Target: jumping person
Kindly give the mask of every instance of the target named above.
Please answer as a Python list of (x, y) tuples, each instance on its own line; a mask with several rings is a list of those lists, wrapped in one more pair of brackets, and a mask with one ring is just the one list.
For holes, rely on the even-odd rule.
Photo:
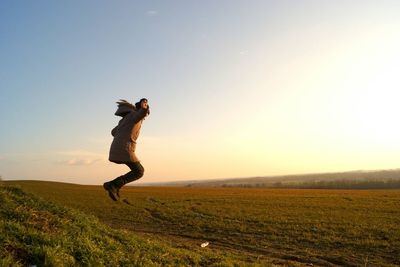
[(136, 141), (139, 135), (142, 123), (145, 117), (149, 115), (149, 111), (148, 100), (143, 97), (140, 101), (133, 105), (125, 100), (121, 100), (117, 102), (118, 108), (114, 115), (123, 117), (118, 124), (111, 132), (111, 133), (114, 138), (110, 148), (109, 157), (109, 161), (119, 164), (126, 164), (130, 169), (130, 171), (124, 175), (118, 177), (111, 181), (103, 183), (103, 186), (112, 200), (117, 201), (119, 197), (119, 191), (121, 187), (142, 177), (144, 173), (144, 169), (136, 155), (135, 156)]

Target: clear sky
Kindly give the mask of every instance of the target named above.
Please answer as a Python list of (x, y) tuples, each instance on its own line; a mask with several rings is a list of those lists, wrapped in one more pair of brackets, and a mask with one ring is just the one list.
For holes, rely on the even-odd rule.
[(400, 103), (400, 1), (357, 1), (353, 0), (321, 1), (266, 1), (76, 1), (26, 1), (2, 0), (0, 5), (0, 175), (5, 179), (38, 179), (90, 184), (100, 184), (128, 171), (128, 167), (108, 162), (108, 151), (112, 138), (110, 132), (120, 118), (115, 116), (116, 101), (122, 98), (134, 102), (143, 97), (149, 98), (151, 114), (144, 122), (138, 142), (137, 153), (146, 170), (141, 182), (276, 175), (286, 174), (399, 168), (400, 164)]

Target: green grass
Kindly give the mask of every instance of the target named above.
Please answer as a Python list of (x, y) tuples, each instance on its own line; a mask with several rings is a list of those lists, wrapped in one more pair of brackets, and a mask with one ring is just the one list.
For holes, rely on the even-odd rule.
[(95, 217), (70, 208), (65, 207), (43, 200), (25, 192), (18, 188), (6, 186), (0, 186), (0, 266), (139, 266), (245, 266), (245, 263), (218, 255), (208, 251), (198, 252), (175, 248), (158, 241), (146, 239), (138, 236), (127, 230), (115, 230), (103, 224)]
[[(247, 189), (233, 188), (182, 188), (126, 187), (122, 190), (122, 197), (128, 199), (131, 205), (112, 202), (100, 186), (86, 186), (46, 182), (20, 181), (12, 183), (49, 201), (77, 209), (96, 217), (102, 222), (114, 228), (125, 229), (153, 242), (162, 244), (180, 251), (190, 251), (201, 257), (212, 257), (225, 259), (223, 264), (232, 264), (236, 262), (265, 265), (307, 266), (311, 264), (315, 266), (400, 266), (400, 190), (355, 191), (345, 190)], [(206, 241), (211, 243), (206, 249), (200, 248), (200, 244)], [(211, 254), (202, 256), (205, 251)], [(199, 259), (194, 265), (199, 264)]]

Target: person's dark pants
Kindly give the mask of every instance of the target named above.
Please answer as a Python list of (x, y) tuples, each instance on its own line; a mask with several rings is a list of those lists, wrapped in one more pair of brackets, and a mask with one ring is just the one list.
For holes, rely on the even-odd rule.
[(118, 189), (119, 189), (126, 184), (134, 181), (139, 179), (143, 176), (144, 172), (144, 169), (140, 162), (134, 162), (130, 163), (126, 163), (126, 164), (131, 170), (131, 171), (111, 181), (112, 184)]

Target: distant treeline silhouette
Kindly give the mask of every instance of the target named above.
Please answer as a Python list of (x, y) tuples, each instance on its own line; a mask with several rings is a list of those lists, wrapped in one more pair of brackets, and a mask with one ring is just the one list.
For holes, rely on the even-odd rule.
[(293, 183), (276, 182), (274, 183), (263, 183), (245, 184), (247, 183), (239, 184), (222, 184), (221, 187), (232, 187), (255, 188), (287, 188), (310, 189), (400, 189), (400, 179), (389, 179), (387, 180), (344, 180), (322, 181), (312, 181)]
[(188, 183), (181, 183), (181, 186), (194, 187), (230, 187), (253, 188), (290, 188), (341, 189), (400, 189), (400, 169), (389, 169), (391, 170), (356, 171), (332, 173), (323, 173), (290, 175), (280, 176), (271, 176), (223, 179), (206, 181), (196, 181)]
[[(316, 189), (400, 189), (400, 179), (391, 179), (389, 180), (368, 180), (364, 181), (356, 180), (347, 180), (327, 181), (323, 181), (305, 182), (297, 184), (289, 185), (284, 186), (293, 188)], [(279, 187), (279, 185), (276, 186)]]

